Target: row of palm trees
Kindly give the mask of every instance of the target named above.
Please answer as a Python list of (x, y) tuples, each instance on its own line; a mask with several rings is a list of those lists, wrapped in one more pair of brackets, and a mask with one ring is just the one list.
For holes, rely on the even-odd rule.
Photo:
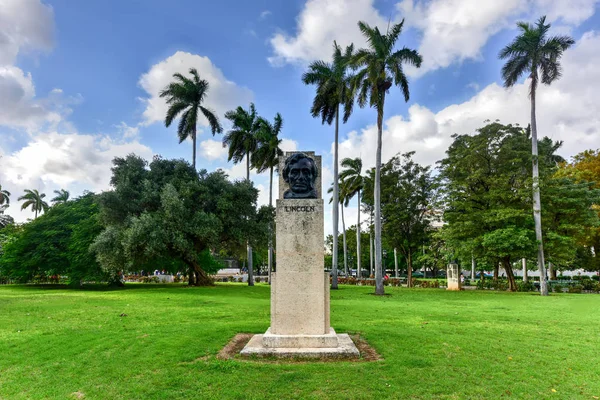
[[(223, 146), (228, 148), (228, 160), (236, 164), (246, 161), (246, 180), (250, 182), (250, 172), (253, 168), (259, 173), (269, 171), (270, 178), (269, 189), (269, 206), (272, 206), (273, 171), (277, 167), (280, 155), (282, 155), (280, 135), (284, 121), (278, 112), (272, 122), (258, 115), (252, 102), (247, 110), (240, 106), (233, 110), (227, 111), (224, 116), (231, 124), (231, 129), (224, 134), (223, 141)], [(191, 137), (193, 149), (192, 166), (196, 167), (196, 145), (198, 116), (203, 115), (206, 119), (213, 134), (223, 133), (223, 128), (217, 115), (209, 108), (204, 105), (209, 88), (209, 82), (200, 78), (196, 69), (192, 67), (189, 71), (191, 78), (178, 73), (173, 74), (174, 81), (169, 84), (161, 91), (160, 96), (164, 98), (169, 106), (165, 118), (165, 124), (168, 128), (179, 115), (179, 121), (177, 132), (180, 143)], [(252, 248), (248, 240), (247, 245), (248, 281), (249, 286), (254, 285), (253, 278), (253, 271)], [(268, 264), (269, 276), (271, 275), (273, 258), (272, 233), (269, 237)]]
[[(406, 102), (410, 99), (409, 83), (404, 70), (404, 64), (419, 68), (423, 58), (416, 50), (407, 48), (396, 49), (396, 44), (403, 28), (404, 19), (399, 24), (394, 24), (384, 33), (362, 21), (358, 22), (358, 26), (367, 43), (367, 48), (356, 50), (352, 44), (343, 49), (334, 41), (332, 61), (327, 62), (320, 60), (312, 62), (301, 78), (306, 85), (316, 85), (316, 93), (310, 111), (313, 117), (320, 117), (323, 124), (331, 125), (335, 121), (334, 142), (333, 219), (333, 289), (337, 289), (338, 206), (342, 197), (342, 201), (349, 201), (346, 196), (340, 196), (340, 175), (338, 169), (338, 146), (340, 109), (343, 113), (342, 120), (345, 124), (351, 115), (355, 101), (362, 108), (368, 105), (376, 110), (377, 138), (375, 169), (373, 180), (374, 208), (374, 236), (375, 294), (384, 294), (382, 266), (380, 183), (383, 121), (386, 96), (393, 85), (399, 87)], [(574, 44), (574, 40), (568, 36), (547, 37), (550, 26), (542, 16), (534, 25), (519, 21), (520, 34), (500, 52), (499, 57), (508, 60), (502, 69), (502, 77), (507, 88), (512, 86), (525, 74), (530, 80), (531, 120), (533, 167), (533, 208), (536, 236), (538, 243), (538, 265), (541, 277), (545, 277), (543, 246), (541, 227), (541, 213), (537, 151), (537, 130), (535, 108), (536, 91), (539, 82), (548, 85), (561, 76), (560, 58), (565, 50)], [(196, 70), (191, 68), (192, 79), (179, 74), (174, 75), (175, 81), (168, 85), (160, 94), (170, 106), (165, 119), (165, 125), (169, 126), (177, 115), (181, 114), (178, 130), (180, 142), (191, 136), (193, 143), (193, 166), (196, 158), (196, 127), (198, 115), (203, 114), (208, 121), (213, 134), (222, 132), (222, 128), (215, 113), (202, 105), (208, 90), (208, 82), (200, 79)], [(265, 146), (273, 161), (280, 154), (277, 135), (260, 139), (257, 132), (265, 130), (267, 125), (257, 116), (255, 108), (252, 104), (247, 112), (241, 107), (226, 113), (225, 117), (233, 123), (233, 128), (224, 137), (224, 145), (229, 145), (229, 159), (237, 163), (246, 160), (248, 181), (251, 167), (261, 170), (262, 161), (252, 159), (252, 154), (261, 154), (261, 146)], [(351, 188), (346, 191), (356, 194), (360, 205), (360, 192), (365, 185), (356, 172), (360, 160), (344, 160), (347, 172), (342, 179)], [(279, 132), (281, 128), (281, 117), (271, 125), (271, 131)], [(546, 281), (541, 281), (541, 295), (547, 295)], [(271, 169), (271, 186), (274, 163), (262, 170)], [(356, 232), (360, 236), (360, 220)], [(272, 187), (270, 193), (270, 205), (272, 196)]]
[[(22, 201), (21, 210), (29, 208), (35, 213), (35, 218), (37, 218), (39, 212), (46, 212), (50, 207), (44, 199), (47, 195), (45, 193), (41, 193), (36, 189), (30, 190), (26, 188), (24, 195), (18, 198), (18, 201)], [(11, 193), (7, 190), (3, 190), (0, 184), (0, 214), (3, 214), (10, 204), (10, 199)], [(67, 190), (62, 189), (60, 190), (54, 190), (56, 196), (50, 200), (53, 205), (65, 203), (68, 201), (70, 194)]]

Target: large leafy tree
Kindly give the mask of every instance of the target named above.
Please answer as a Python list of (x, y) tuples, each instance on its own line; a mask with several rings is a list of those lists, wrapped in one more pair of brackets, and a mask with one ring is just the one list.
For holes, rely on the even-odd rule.
[(551, 25), (545, 22), (546, 17), (542, 16), (535, 25), (524, 22), (517, 23), (520, 33), (514, 40), (500, 51), (499, 58), (508, 60), (502, 69), (502, 75), (505, 87), (511, 87), (525, 74), (530, 80), (529, 94), (531, 103), (532, 173), (533, 181), (533, 209), (536, 237), (538, 245), (538, 267), (541, 277), (541, 295), (548, 295), (546, 280), (542, 231), (541, 201), (539, 183), (539, 171), (537, 139), (536, 106), (536, 95), (539, 82), (549, 85), (561, 76), (561, 67), (559, 61), (564, 51), (576, 43), (570, 36), (559, 36), (547, 37)]
[(358, 50), (352, 59), (352, 64), (355, 68), (359, 69), (353, 79), (353, 86), (358, 96), (358, 103), (361, 108), (368, 104), (377, 111), (377, 143), (374, 188), (375, 276), (376, 282), (375, 293), (380, 295), (384, 294), (384, 290), (382, 270), (381, 214), (380, 187), (382, 136), (385, 100), (389, 89), (394, 85), (401, 88), (405, 101), (408, 101), (410, 96), (408, 79), (404, 72), (403, 65), (408, 64), (419, 68), (423, 59), (416, 50), (405, 48), (395, 50), (396, 43), (402, 31), (404, 20), (392, 26), (385, 35), (376, 27), (371, 27), (361, 20), (358, 25), (368, 44), (368, 48)]
[(35, 218), (37, 218), (39, 212), (45, 212), (48, 210), (49, 206), (46, 201), (42, 200), (46, 197), (46, 194), (40, 192), (36, 189), (30, 190), (26, 189), (24, 195), (18, 198), (19, 201), (23, 201), (23, 204), (21, 206), (21, 211), (29, 208), (35, 213)]
[(9, 191), (2, 189), (2, 187), (0, 184), (0, 205), (7, 204), (5, 205), (9, 205), (10, 203), (10, 198), (11, 194)]
[(210, 261), (210, 254), (224, 251), (235, 252), (254, 231), (266, 231), (260, 227), (266, 224), (258, 220), (256, 209), (257, 191), (248, 181), (230, 182), (222, 171), (207, 173), (203, 170), (197, 173), (193, 167), (181, 160), (166, 160), (156, 156), (149, 165), (142, 159), (131, 154), (125, 158), (115, 158), (111, 182), (114, 190), (103, 193), (100, 199), (102, 219), (107, 227), (98, 237), (93, 247), (103, 268), (114, 273), (121, 271), (138, 271), (142, 269), (188, 269), (190, 285), (210, 285), (211, 281), (208, 275), (216, 265)]
[[(312, 62), (301, 78), (306, 85), (316, 85), (316, 92), (310, 112), (313, 117), (320, 117), (323, 124), (332, 124), (335, 120), (334, 142), (333, 201), (333, 236), (337, 238), (338, 234), (338, 210), (339, 198), (338, 153), (339, 121), (340, 107), (343, 107), (343, 123), (347, 122), (353, 110), (354, 98), (351, 85), (352, 76), (349, 72), (349, 63), (353, 55), (354, 47), (350, 44), (344, 51), (334, 40), (334, 49), (331, 63), (319, 60)], [(333, 240), (332, 289), (338, 289), (337, 272), (337, 240)]]
[(4, 253), (0, 259), (2, 274), (18, 281), (28, 281), (36, 276), (67, 275), (71, 284), (80, 285), (83, 280), (111, 280), (103, 271), (88, 248), (102, 229), (98, 217), (97, 196), (92, 193), (87, 193), (82, 196), (59, 206), (51, 208), (45, 213), (31, 222), (23, 225), (11, 242), (4, 246)]
[(202, 105), (206, 99), (209, 88), (209, 82), (200, 78), (196, 69), (192, 67), (189, 71), (191, 78), (186, 77), (179, 73), (175, 73), (173, 77), (175, 80), (165, 87), (160, 93), (160, 97), (164, 97), (169, 107), (165, 119), (165, 126), (169, 127), (175, 119), (180, 115), (180, 120), (177, 131), (180, 144), (188, 138), (192, 138), (193, 146), (192, 166), (195, 170), (196, 164), (196, 154), (197, 126), (200, 114), (205, 117), (213, 134), (223, 132), (218, 118), (211, 109)]
[(64, 189), (59, 189), (61, 190), (53, 190), (56, 195), (55, 197), (50, 200), (54, 204), (62, 204), (66, 203), (69, 199), (70, 195), (69, 191), (68, 191)]
[[(261, 129), (262, 122), (256, 112), (255, 105), (251, 103), (248, 111), (239, 106), (234, 110), (226, 111), (225, 118), (231, 121), (232, 127), (223, 138), (223, 145), (229, 147), (228, 157), (228, 161), (233, 161), (236, 165), (246, 159), (246, 181), (250, 183), (250, 171), (253, 166), (251, 163), (251, 155), (257, 150), (258, 144), (258, 134)], [(248, 272), (248, 286), (254, 286), (253, 271), (252, 247), (248, 241), (247, 250)]]
[(396, 156), (386, 163), (382, 170), (382, 191), (381, 202), (383, 221), (383, 233), (387, 243), (392, 247), (399, 249), (402, 254), (407, 261), (408, 268), (408, 286), (411, 286), (413, 264), (416, 251), (422, 247), (427, 239), (432, 215), (432, 203), (435, 193), (435, 185), (429, 167), (424, 167), (412, 160), (413, 151), (405, 154)]
[[(475, 135), (457, 135), (447, 151), (447, 157), (440, 162), (440, 174), (443, 179), (446, 205), (444, 219), (447, 223), (443, 231), (447, 244), (454, 252), (454, 257), (470, 261), (472, 256), (480, 262), (493, 266), (502, 265), (508, 278), (510, 290), (517, 290), (511, 263), (522, 258), (532, 257), (536, 251), (534, 224), (529, 205), (532, 185), (531, 172), (531, 157), (528, 147), (530, 136), (529, 131), (516, 126), (491, 123), (479, 129)], [(561, 145), (546, 138), (537, 142), (540, 152), (539, 162), (543, 167), (542, 182), (548, 182), (559, 158), (554, 154)]]
[(356, 261), (357, 277), (361, 276), (361, 263), (362, 259), (361, 254), (361, 211), (361, 192), (365, 183), (365, 179), (362, 175), (362, 159), (358, 157), (356, 158), (344, 158), (341, 163), (341, 166), (345, 169), (340, 172), (340, 179), (346, 190), (348, 200), (356, 196), (357, 200), (357, 209), (356, 242), (356, 252), (357, 256)]
[[(284, 154), (280, 147), (282, 139), (279, 136), (282, 130), (283, 122), (281, 115), (277, 112), (273, 123), (263, 118), (259, 119), (260, 127), (257, 137), (257, 147), (252, 156), (251, 162), (256, 167), (258, 174), (269, 170), (269, 208), (273, 209), (272, 197), (273, 199), (273, 172), (278, 167), (279, 161), (279, 157)], [(273, 241), (272, 234), (273, 228), (271, 225), (269, 234), (268, 257), (268, 263), (269, 283), (272, 270), (273, 258)]]

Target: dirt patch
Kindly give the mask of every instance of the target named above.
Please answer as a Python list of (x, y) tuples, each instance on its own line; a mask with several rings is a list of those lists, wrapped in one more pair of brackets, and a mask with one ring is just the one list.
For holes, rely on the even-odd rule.
[(273, 363), (298, 363), (321, 362), (372, 362), (379, 361), (383, 359), (372, 346), (371, 346), (358, 334), (353, 334), (349, 335), (352, 340), (360, 352), (360, 358), (348, 359), (336, 357), (322, 357), (313, 360), (288, 358), (284, 359), (282, 358), (266, 357), (246, 359), (239, 356), (239, 353), (255, 334), (241, 333), (234, 336), (231, 340), (217, 355), (217, 359), (236, 359), (239, 361), (249, 361)]
[(229, 359), (233, 358), (240, 353), (240, 352), (249, 341), (254, 335), (246, 333), (241, 333), (235, 335), (232, 339), (217, 355), (217, 359)]

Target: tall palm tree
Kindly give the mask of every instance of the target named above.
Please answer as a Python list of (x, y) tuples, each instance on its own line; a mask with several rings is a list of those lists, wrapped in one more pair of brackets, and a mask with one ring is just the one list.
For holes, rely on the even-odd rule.
[[(258, 144), (256, 150), (251, 156), (251, 162), (259, 174), (269, 169), (269, 207), (272, 207), (273, 179), (273, 170), (278, 167), (279, 158), (283, 153), (280, 147), (282, 141), (279, 137), (282, 127), (283, 121), (281, 115), (277, 113), (272, 124), (267, 119), (259, 118), (259, 122), (260, 128), (257, 136)], [(273, 257), (272, 234), (272, 225), (269, 229), (268, 272), (269, 276), (269, 282), (271, 281), (272, 263)]]
[[(251, 156), (257, 148), (258, 144), (258, 133), (261, 128), (261, 121), (256, 112), (255, 105), (251, 103), (248, 111), (239, 106), (234, 110), (227, 111), (224, 117), (232, 122), (232, 128), (227, 132), (223, 138), (223, 146), (229, 146), (228, 161), (233, 160), (234, 164), (239, 164), (245, 157), (247, 170), (246, 180), (250, 183)], [(247, 247), (248, 273), (248, 286), (254, 286), (253, 273), (252, 248), (248, 240)]]
[(535, 25), (524, 22), (517, 23), (520, 33), (513, 41), (500, 51), (499, 59), (508, 59), (502, 70), (502, 75), (505, 87), (512, 87), (522, 75), (527, 74), (530, 81), (529, 95), (531, 104), (532, 163), (533, 187), (533, 210), (536, 238), (538, 245), (538, 267), (540, 274), (540, 294), (544, 296), (548, 295), (542, 237), (541, 214), (541, 205), (539, 183), (538, 150), (536, 115), (535, 101), (537, 88), (540, 77), (543, 84), (549, 85), (561, 76), (561, 68), (559, 60), (565, 50), (572, 46), (575, 42), (570, 36), (559, 36), (547, 37), (551, 25), (545, 23), (546, 16), (542, 16)]
[(52, 200), (51, 198), (51, 202), (55, 204), (63, 204), (67, 202), (70, 196), (70, 192), (64, 189), (59, 189), (61, 190), (53, 190), (56, 195)]
[(3, 190), (1, 184), (0, 186), (0, 205), (7, 204), (5, 205), (9, 205), (10, 203), (10, 198), (11, 194), (9, 191), (5, 190)]
[(316, 92), (310, 114), (314, 117), (321, 117), (322, 123), (331, 125), (335, 119), (334, 149), (333, 198), (333, 234), (334, 238), (333, 245), (332, 289), (338, 289), (337, 268), (338, 208), (339, 199), (338, 162), (339, 110), (342, 105), (344, 109), (343, 123), (347, 122), (353, 110), (354, 98), (351, 85), (352, 76), (349, 72), (348, 64), (353, 56), (354, 49), (353, 45), (347, 46), (343, 53), (340, 46), (334, 41), (333, 61), (329, 63), (320, 60), (312, 62), (302, 77), (303, 82), (308, 85), (317, 85)]
[[(344, 207), (347, 207), (349, 202), (350, 197), (348, 196), (346, 188), (343, 184), (339, 184), (339, 206), (341, 210), (342, 229), (343, 241), (343, 250), (344, 266), (344, 270), (347, 277), (348, 275), (348, 261), (347, 242), (345, 222), (344, 215)], [(332, 193), (334, 190), (334, 184), (328, 189), (328, 193)], [(330, 200), (331, 204), (333, 201), (333, 196)], [(337, 245), (336, 250), (337, 252)]]
[(21, 207), (21, 211), (31, 206), (31, 210), (35, 212), (35, 219), (38, 215), (38, 212), (47, 211), (50, 206), (43, 200), (47, 195), (43, 193), (40, 194), (37, 189), (31, 190), (26, 189), (24, 195), (18, 198), (19, 201), (24, 201)]
[(362, 276), (360, 275), (361, 267), (361, 191), (364, 186), (365, 180), (362, 174), (362, 159), (358, 157), (356, 158), (344, 158), (341, 163), (341, 165), (344, 169), (340, 174), (340, 180), (345, 187), (348, 200), (356, 196), (357, 198), (357, 250), (357, 277)]
[(175, 81), (166, 86), (160, 93), (160, 97), (165, 97), (166, 101), (169, 106), (165, 119), (165, 126), (169, 127), (175, 118), (181, 113), (181, 116), (177, 131), (180, 144), (190, 136), (193, 142), (193, 155), (192, 164), (195, 170), (196, 162), (196, 146), (198, 117), (200, 113), (206, 118), (213, 134), (222, 132), (222, 128), (217, 117), (213, 111), (202, 105), (207, 95), (209, 84), (206, 80), (200, 79), (196, 68), (190, 68), (189, 72), (192, 76), (191, 79), (178, 73), (173, 74)]
[(384, 292), (382, 270), (381, 217), (380, 190), (380, 178), (382, 139), (382, 129), (384, 113), (385, 97), (392, 85), (400, 86), (404, 96), (405, 102), (409, 100), (409, 87), (408, 80), (403, 70), (403, 64), (409, 64), (419, 68), (422, 61), (421, 55), (415, 50), (405, 48), (395, 51), (394, 47), (402, 31), (404, 20), (392, 26), (386, 34), (382, 34), (377, 27), (371, 27), (361, 20), (358, 24), (360, 30), (367, 41), (369, 49), (359, 49), (352, 60), (353, 67), (359, 69), (353, 80), (353, 87), (358, 95), (358, 103), (361, 108), (368, 104), (377, 110), (377, 130), (378, 128), (374, 190), (375, 246), (375, 272), (376, 284), (375, 293), (382, 296)]

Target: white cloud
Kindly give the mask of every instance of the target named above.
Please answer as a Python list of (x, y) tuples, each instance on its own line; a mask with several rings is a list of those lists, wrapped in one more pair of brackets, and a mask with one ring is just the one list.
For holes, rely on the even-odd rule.
[(116, 125), (116, 127), (118, 131), (121, 135), (123, 139), (127, 139), (132, 140), (130, 139), (138, 138), (140, 126), (130, 126), (126, 123), (122, 121), (120, 124)]
[(44, 123), (57, 123), (61, 120), (61, 116), (55, 109), (58, 103), (52, 100), (57, 100), (62, 94), (53, 90), (50, 98), (44, 99), (37, 99), (35, 96), (35, 88), (30, 74), (25, 74), (20, 68), (13, 66), (0, 66), (0, 125), (16, 128), (21, 128), (32, 129)]
[(54, 47), (54, 26), (53, 11), (51, 6), (45, 5), (38, 0), (0, 0), (0, 65), (9, 65), (14, 63), (17, 56), (20, 52), (25, 52), (37, 50), (49, 51)]
[(265, 19), (273, 13), (269, 10), (265, 10), (260, 13), (259, 18), (260, 20), (264, 20)]
[[(173, 80), (173, 73), (180, 73), (187, 76), (190, 68), (196, 68), (201, 79), (209, 81), (209, 87), (204, 106), (213, 110), (222, 121), (225, 112), (240, 105), (247, 107), (253, 98), (253, 92), (247, 88), (239, 86), (233, 82), (226, 79), (221, 70), (214, 65), (209, 58), (185, 52), (179, 51), (166, 59), (152, 66), (149, 71), (141, 76), (139, 84), (147, 93), (149, 97), (141, 99), (146, 106), (143, 116), (145, 125), (164, 121), (165, 115), (168, 108), (164, 99), (159, 97), (159, 93)], [(200, 126), (208, 126), (208, 122), (202, 116), (199, 120)]]
[(210, 161), (217, 160), (226, 160), (228, 153), (228, 148), (223, 146), (222, 141), (215, 140), (211, 139), (208, 139), (200, 142), (200, 153), (202, 157)]
[[(384, 128), (382, 160), (387, 160), (398, 152), (416, 151), (415, 159), (424, 164), (431, 164), (444, 157), (445, 151), (452, 140), (451, 134), (469, 134), (484, 125), (484, 120), (499, 120), (503, 123), (518, 123), (525, 127), (529, 122), (530, 106), (528, 95), (528, 82), (517, 84), (508, 90), (494, 83), (486, 87), (466, 102), (449, 106), (436, 113), (420, 105), (411, 105), (407, 119), (397, 115), (387, 118)], [(565, 52), (562, 61), (564, 76), (551, 86), (539, 86), (537, 101), (537, 118), (539, 135), (565, 142), (559, 154), (568, 157), (589, 148), (597, 148), (600, 141), (600, 73), (597, 66), (600, 61), (600, 55), (597, 51), (600, 46), (600, 33), (588, 32), (581, 37), (574, 48)], [(375, 166), (376, 126), (369, 126), (358, 132), (352, 130), (340, 144), (340, 157), (362, 157), (365, 169)]]
[(297, 19), (297, 31), (294, 37), (282, 32), (275, 34), (270, 40), (274, 53), (269, 59), (272, 64), (277, 65), (285, 63), (304, 63), (319, 59), (329, 60), (332, 53), (333, 40), (337, 40), (338, 44), (344, 47), (352, 43), (357, 47), (365, 46), (365, 42), (357, 26), (357, 22), (361, 20), (375, 26), (386, 26), (388, 20), (381, 16), (374, 6), (372, 0), (308, 0)]
[(541, 15), (546, 14), (548, 21), (553, 21), (560, 20), (562, 23), (570, 25), (577, 25), (588, 19), (594, 14), (596, 4), (600, 1), (596, 0), (535, 0), (534, 5), (543, 11)]
[(24, 189), (37, 189), (51, 197), (52, 191), (62, 188), (72, 191), (72, 195), (80, 194), (84, 190), (101, 191), (109, 188), (109, 182), (111, 175), (111, 164), (114, 157), (123, 157), (129, 154), (134, 153), (149, 160), (152, 155), (152, 150), (136, 141), (126, 142), (118, 142), (107, 136), (74, 134), (62, 134), (55, 132), (50, 132), (37, 135), (23, 148), (11, 154), (4, 155), (0, 160), (0, 180), (3, 184), (3, 188), (9, 190), (13, 195), (13, 205), (7, 212), (18, 221), (23, 221), (32, 215), (26, 211), (20, 211), (16, 198), (22, 194)]
[(479, 91), (480, 87), (480, 85), (478, 83), (474, 82), (470, 82), (470, 83), (466, 85), (466, 87), (474, 90), (475, 91)]

